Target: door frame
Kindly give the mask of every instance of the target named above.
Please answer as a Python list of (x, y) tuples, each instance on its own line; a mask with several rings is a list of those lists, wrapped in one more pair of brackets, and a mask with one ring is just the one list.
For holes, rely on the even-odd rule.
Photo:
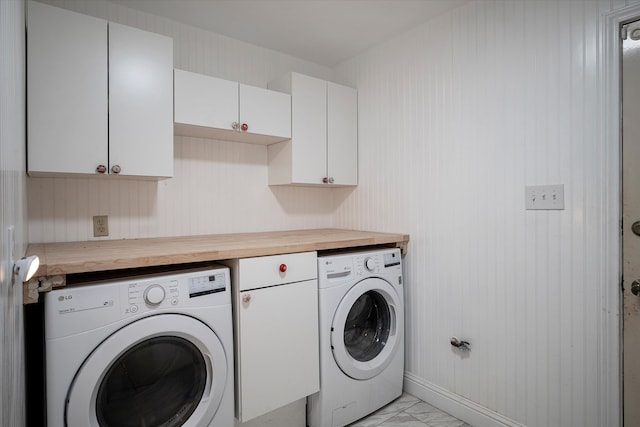
[(601, 133), (608, 179), (603, 197), (606, 221), (604, 228), (603, 241), (610, 256), (604, 263), (605, 271), (605, 279), (602, 291), (603, 304), (610, 309), (611, 313), (602, 315), (601, 332), (603, 339), (600, 344), (603, 366), (599, 373), (599, 382), (603, 388), (599, 394), (607, 399), (601, 399), (601, 421), (618, 419), (618, 425), (622, 426), (623, 418), (622, 377), (623, 373), (622, 352), (623, 303), (621, 290), (622, 276), (622, 242), (621, 229), (622, 207), (622, 177), (621, 152), (622, 148), (621, 107), (621, 49), (620, 26), (640, 18), (640, 2), (603, 15), (601, 20), (600, 43), (601, 53), (599, 68), (601, 87), (600, 117), (602, 121)]

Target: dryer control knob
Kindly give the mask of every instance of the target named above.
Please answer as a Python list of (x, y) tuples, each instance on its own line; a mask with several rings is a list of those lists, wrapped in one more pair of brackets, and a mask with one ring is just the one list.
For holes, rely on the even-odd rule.
[(156, 306), (163, 302), (165, 298), (165, 291), (163, 287), (159, 285), (152, 285), (145, 289), (144, 294), (144, 299), (147, 304), (152, 306)]
[(375, 261), (371, 258), (366, 258), (364, 263), (367, 270), (372, 271), (374, 270), (375, 266)]

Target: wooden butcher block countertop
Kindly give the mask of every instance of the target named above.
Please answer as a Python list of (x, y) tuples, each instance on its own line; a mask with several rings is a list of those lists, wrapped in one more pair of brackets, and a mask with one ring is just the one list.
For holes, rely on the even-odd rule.
[(37, 302), (39, 292), (66, 285), (66, 275), (168, 265), (183, 264), (226, 259), (242, 258), (310, 251), (315, 251), (383, 245), (399, 247), (405, 252), (409, 236), (404, 234), (384, 233), (337, 229), (301, 230), (175, 237), (54, 243), (30, 244), (27, 250), (27, 256), (38, 255), (40, 259), (40, 267), (35, 277), (42, 279), (25, 284), (24, 303)]

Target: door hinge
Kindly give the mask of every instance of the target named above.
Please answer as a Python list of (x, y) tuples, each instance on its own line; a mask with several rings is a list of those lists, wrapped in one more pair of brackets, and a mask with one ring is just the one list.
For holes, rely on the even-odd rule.
[(628, 28), (627, 30), (628, 25), (622, 25), (620, 29), (620, 36), (622, 40), (626, 40), (628, 36)]

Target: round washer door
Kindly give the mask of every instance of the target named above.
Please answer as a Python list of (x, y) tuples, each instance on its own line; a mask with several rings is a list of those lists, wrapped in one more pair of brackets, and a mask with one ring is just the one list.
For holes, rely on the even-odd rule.
[(208, 425), (213, 418), (222, 399), (228, 377), (227, 360), (223, 346), (216, 334), (202, 322), (189, 316), (176, 314), (161, 314), (138, 320), (116, 331), (99, 345), (87, 358), (76, 374), (68, 392), (65, 413), (66, 425), (135, 427), (140, 426), (158, 426), (162, 427)]
[(334, 317), (331, 332), (331, 342), (334, 359), (341, 370), (351, 378), (362, 380), (374, 377), (383, 371), (392, 360), (402, 342), (403, 326), (402, 311), (402, 302), (395, 289), (387, 282), (379, 278), (367, 278), (357, 283), (345, 294), (337, 308)]

